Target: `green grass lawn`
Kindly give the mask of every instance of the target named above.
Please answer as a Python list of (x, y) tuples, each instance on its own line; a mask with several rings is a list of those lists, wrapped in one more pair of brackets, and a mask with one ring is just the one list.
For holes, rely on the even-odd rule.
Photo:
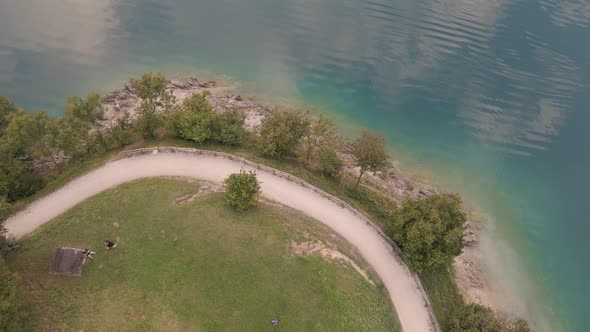
[[(23, 239), (20, 250), (8, 258), (8, 265), (22, 276), (27, 298), (33, 308), (31, 319), (36, 320), (38, 330), (82, 330), (89, 331), (152, 330), (253, 331), (276, 330), (285, 331), (334, 330), (357, 331), (399, 331), (399, 326), (386, 291), (373, 274), (369, 273), (376, 286), (371, 285), (349, 265), (341, 262), (328, 262), (318, 255), (298, 256), (292, 253), (291, 242), (318, 241), (328, 242), (363, 268), (368, 267), (345, 242), (314, 221), (284, 207), (265, 204), (255, 210), (243, 213), (234, 212), (224, 205), (222, 194), (209, 194), (189, 203), (177, 203), (176, 198), (196, 192), (198, 184), (168, 179), (150, 179), (124, 185), (114, 190), (95, 196)], [(95, 258), (86, 264), (81, 278), (50, 276), (48, 271), (55, 249), (60, 246), (87, 247), (97, 251)], [(106, 251), (101, 242), (106, 239), (118, 239), (118, 248)], [(273, 328), (270, 323), (273, 318), (280, 321), (279, 328)]]

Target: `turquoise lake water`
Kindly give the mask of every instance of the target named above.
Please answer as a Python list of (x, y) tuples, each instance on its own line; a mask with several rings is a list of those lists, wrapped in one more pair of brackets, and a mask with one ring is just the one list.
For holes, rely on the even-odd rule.
[(118, 86), (129, 77), (152, 69), (170, 74), (208, 72), (227, 75), (249, 84), (250, 88), (274, 96), (302, 100), (332, 114), (352, 132), (362, 126), (385, 133), (403, 170), (413, 170), (448, 189), (462, 192), (468, 205), (479, 210), (488, 222), (488, 236), (484, 243), (487, 271), (494, 279), (494, 286), (507, 309), (534, 319), (539, 330), (587, 331), (590, 323), (589, 195), (590, 143), (590, 3), (586, 0), (298, 0), (218, 0), (212, 1), (104, 0), (100, 1), (0, 0), (0, 94), (9, 96), (27, 110), (44, 109), (54, 115), (62, 113), (65, 97)]

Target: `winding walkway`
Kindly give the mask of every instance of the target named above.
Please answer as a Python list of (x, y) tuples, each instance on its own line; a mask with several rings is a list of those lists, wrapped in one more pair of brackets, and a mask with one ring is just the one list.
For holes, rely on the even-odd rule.
[[(421, 292), (419, 284), (403, 262), (394, 254), (391, 247), (374, 228), (369, 225), (358, 215), (311, 189), (276, 175), (271, 172), (257, 170), (261, 186), (263, 196), (300, 211), (330, 227), (357, 248), (363, 257), (372, 267), (383, 282), (389, 293), (404, 331), (408, 332), (435, 331), (425, 297)], [(60, 189), (36, 201), (27, 208), (7, 220), (5, 225), (9, 233), (19, 238), (27, 234), (81, 202), (94, 195), (127, 182), (142, 178), (164, 176), (179, 176), (196, 178), (221, 183), (229, 174), (237, 172), (242, 168), (246, 170), (256, 170), (240, 161), (217, 156), (182, 153), (160, 153), (136, 155), (109, 163), (70, 182)]]

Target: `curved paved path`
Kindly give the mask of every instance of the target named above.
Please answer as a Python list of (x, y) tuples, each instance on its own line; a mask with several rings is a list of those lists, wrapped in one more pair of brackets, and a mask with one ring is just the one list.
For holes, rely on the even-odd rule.
[[(341, 235), (359, 250), (364, 259), (369, 263), (381, 279), (389, 293), (404, 331), (409, 332), (433, 331), (425, 303), (416, 283), (408, 269), (393, 254), (389, 246), (378, 233), (350, 211), (315, 193), (311, 190), (269, 173), (257, 171), (261, 183), (262, 193), (265, 197), (300, 211), (325, 224)], [(5, 225), (9, 232), (19, 238), (33, 231), (38, 227), (54, 218), (88, 198), (101, 192), (127, 182), (145, 177), (174, 176), (191, 177), (220, 183), (229, 174), (237, 172), (242, 168), (248, 170), (253, 168), (245, 166), (240, 162), (212, 156), (175, 153), (160, 153), (127, 158), (109, 163), (72, 181), (60, 189), (38, 200), (22, 211), (7, 220)]]

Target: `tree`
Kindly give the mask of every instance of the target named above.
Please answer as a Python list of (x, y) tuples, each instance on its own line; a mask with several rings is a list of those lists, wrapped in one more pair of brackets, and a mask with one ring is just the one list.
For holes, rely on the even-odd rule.
[(16, 105), (8, 98), (4, 96), (0, 96), (0, 138), (3, 134), (4, 130), (8, 124), (9, 120), (8, 121), (8, 117), (11, 113), (16, 111), (17, 109)]
[(42, 157), (51, 155), (50, 147), (47, 144), (47, 135), (49, 134), (52, 123), (51, 119), (42, 111), (38, 111), (32, 115), (19, 108), (10, 114), (8, 125), (5, 130), (5, 137), (12, 152), (14, 157), (22, 159), (28, 159)]
[(460, 306), (453, 316), (450, 323), (450, 332), (501, 332), (501, 327), (496, 318), (492, 310), (479, 304), (469, 304)]
[(28, 163), (16, 157), (15, 156), (9, 141), (5, 138), (0, 141), (0, 197), (10, 201), (14, 201), (22, 197), (26, 197), (40, 189), (43, 185), (41, 177), (32, 169)]
[(186, 99), (178, 109), (170, 114), (168, 118), (168, 124), (177, 137), (193, 140), (198, 143), (202, 143), (213, 137), (212, 126), (215, 115), (211, 106), (206, 99), (208, 93), (195, 94), (191, 97)]
[(244, 129), (245, 118), (244, 114), (240, 111), (236, 109), (231, 110), (216, 115), (213, 120), (213, 139), (221, 143), (228, 145), (241, 145), (245, 140), (248, 134), (245, 128)]
[(104, 109), (104, 98), (96, 93), (93, 92), (88, 94), (85, 98), (74, 96), (68, 97), (68, 101), (65, 108), (66, 112), (59, 118), (53, 130), (52, 139), (52, 145), (62, 152), (68, 157), (73, 158), (78, 158), (90, 153), (98, 145), (105, 145), (106, 143), (100, 131), (99, 120), (103, 119)]
[(78, 158), (90, 152), (92, 144), (91, 139), (91, 128), (90, 124), (72, 115), (64, 114), (59, 119), (53, 132), (53, 144), (66, 156), (72, 159)]
[(324, 175), (330, 177), (334, 177), (338, 175), (341, 170), (343, 166), (343, 161), (339, 158), (337, 153), (335, 149), (328, 145), (321, 145), (316, 153), (315, 160), (316, 168)]
[(17, 246), (16, 241), (12, 238), (7, 236), (7, 231), (4, 226), (4, 221), (15, 211), (14, 206), (3, 197), (0, 197), (0, 260), (10, 251), (14, 250)]
[(136, 123), (138, 131), (141, 133), (144, 138), (152, 138), (156, 137), (157, 131), (162, 125), (162, 119), (160, 115), (156, 111), (155, 105), (148, 101), (143, 100), (136, 111), (137, 115), (137, 119)]
[(275, 109), (264, 119), (260, 133), (260, 143), (263, 154), (272, 157), (282, 157), (294, 155), (301, 142), (302, 138), (308, 134), (311, 122), (308, 113), (304, 112)]
[(97, 126), (97, 122), (103, 118), (105, 98), (94, 92), (90, 92), (84, 99), (76, 96), (71, 96), (67, 98), (66, 111), (67, 116), (72, 116), (82, 121), (87, 123), (92, 127)]
[(518, 318), (508, 318), (503, 314), (494, 312), (491, 308), (478, 304), (465, 304), (458, 307), (452, 314), (450, 321), (450, 332), (533, 332), (526, 321)]
[(256, 173), (251, 171), (247, 172), (241, 169), (240, 172), (229, 175), (229, 177), (224, 180), (225, 188), (226, 186), (225, 199), (227, 204), (239, 211), (247, 210), (248, 208), (257, 206), (259, 194), (260, 194), (260, 185), (257, 179)]
[(125, 112), (124, 115), (116, 120), (114, 125), (111, 127), (110, 132), (111, 139), (119, 146), (124, 146), (133, 143), (134, 139), (133, 123), (131, 121), (129, 113)]
[(307, 134), (304, 138), (305, 158), (306, 161), (309, 162), (313, 155), (321, 146), (334, 144), (337, 139), (337, 132), (335, 127), (332, 121), (328, 118), (321, 114), (318, 120), (313, 123), (310, 128)]
[(386, 149), (386, 141), (384, 137), (368, 131), (362, 131), (360, 137), (354, 142), (353, 147), (354, 145), (353, 155), (355, 159), (355, 165), (360, 168), (360, 173), (355, 186), (357, 188), (364, 173), (370, 171), (374, 173), (385, 170), (389, 167), (388, 156)]
[(161, 73), (146, 73), (139, 79), (130, 79), (131, 86), (136, 90), (138, 95), (142, 100), (136, 112), (138, 114), (137, 125), (144, 138), (152, 138), (156, 136), (156, 131), (162, 124), (162, 119), (157, 112), (157, 107), (161, 106), (167, 114), (173, 107), (175, 98), (171, 93), (166, 90), (166, 86), (167, 80)]
[(412, 268), (418, 272), (428, 271), (450, 266), (454, 258), (461, 253), (464, 245), (462, 227), (468, 218), (462, 209), (462, 200), (458, 194), (439, 194), (420, 199), (407, 198), (403, 203), (387, 230), (391, 238), (395, 240), (403, 250)]
[(22, 290), (22, 286), (20, 278), (9, 270), (2, 258), (0, 258), (0, 331), (21, 331), (32, 330), (28, 310)]

